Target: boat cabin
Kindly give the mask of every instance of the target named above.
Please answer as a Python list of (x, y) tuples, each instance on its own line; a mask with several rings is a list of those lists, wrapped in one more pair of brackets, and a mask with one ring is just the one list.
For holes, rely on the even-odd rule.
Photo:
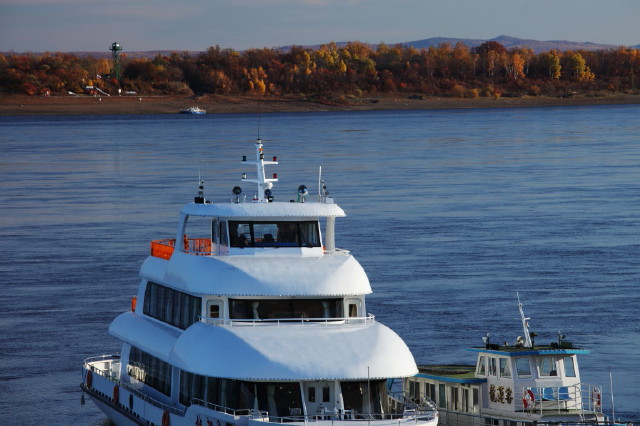
[(419, 374), (405, 381), (404, 388), (415, 401), (432, 400), (440, 410), (440, 424), (461, 426), (483, 424), (514, 426), (536, 422), (583, 422), (603, 419), (601, 388), (581, 382), (577, 355), (588, 354), (590, 350), (575, 347), (559, 333), (557, 341), (547, 345), (536, 345), (534, 341), (536, 334), (528, 331), (528, 323), (519, 304), (526, 338), (518, 337), (514, 343), (495, 344), (490, 342), (490, 334), (483, 338), (485, 346), (467, 349), (477, 354), (476, 365), (419, 365)]

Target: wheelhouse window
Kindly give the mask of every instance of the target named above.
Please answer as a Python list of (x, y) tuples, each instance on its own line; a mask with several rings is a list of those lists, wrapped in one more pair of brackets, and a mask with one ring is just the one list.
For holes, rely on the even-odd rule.
[(343, 299), (234, 299), (229, 299), (230, 319), (278, 319), (301, 318), (317, 319), (336, 318), (342, 317), (343, 307)]
[(490, 357), (489, 360), (489, 375), (494, 376), (498, 375), (497, 374), (497, 367), (496, 358), (492, 357)]
[(573, 357), (564, 357), (563, 360), (564, 369), (564, 373), (565, 377), (576, 377), (575, 365), (573, 359)]
[(551, 357), (543, 357), (538, 360), (539, 373), (541, 377), (557, 376), (557, 373), (555, 365), (555, 360)]
[(499, 361), (500, 373), (500, 377), (509, 378), (511, 378), (511, 376), (509, 364), (509, 359), (505, 358), (500, 358)]
[(531, 368), (529, 358), (523, 357), (516, 357), (515, 362), (518, 378), (531, 378)]
[(229, 238), (231, 247), (321, 247), (318, 221), (282, 222), (229, 221)]
[(486, 356), (481, 356), (478, 358), (478, 362), (476, 370), (476, 374), (479, 376), (486, 376), (485, 357)]

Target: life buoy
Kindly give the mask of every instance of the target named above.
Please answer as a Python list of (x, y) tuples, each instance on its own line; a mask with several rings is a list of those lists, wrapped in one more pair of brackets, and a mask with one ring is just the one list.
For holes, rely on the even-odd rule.
[(522, 400), (524, 409), (527, 409), (535, 403), (535, 396), (532, 390), (528, 389), (524, 392)]
[(592, 393), (592, 400), (595, 407), (600, 407), (602, 402), (601, 401), (601, 391), (599, 387), (595, 386)]
[(170, 426), (170, 416), (169, 412), (165, 410), (163, 413), (162, 420), (162, 426)]
[(119, 404), (119, 388), (116, 384), (113, 389), (113, 401), (117, 404)]
[(91, 388), (92, 386), (92, 371), (88, 370), (86, 376), (86, 384), (87, 388)]

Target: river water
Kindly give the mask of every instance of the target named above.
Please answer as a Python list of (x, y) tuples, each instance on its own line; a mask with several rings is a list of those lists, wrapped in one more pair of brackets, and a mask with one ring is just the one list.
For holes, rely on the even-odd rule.
[(640, 422), (640, 322), (637, 313), (640, 302), (640, 106), (552, 108), (269, 114), (257, 115), (0, 117), (0, 402), (0, 424), (105, 425), (109, 422), (91, 402), (80, 405), (81, 362), (86, 357), (119, 351), (119, 343), (106, 333), (110, 320), (127, 309), (139, 283), (137, 272), (148, 252), (149, 240), (174, 237), (178, 210), (196, 194), (199, 174), (206, 182), (206, 197), (214, 201), (229, 201), (232, 187), (239, 184), (242, 155), (253, 155), (255, 138), (262, 136), (267, 156), (277, 155), (280, 165), (269, 170), (281, 179), (274, 189), (276, 200), (292, 200), (300, 183), (316, 190), (320, 165), (330, 193), (349, 215), (337, 221), (337, 246), (350, 249), (368, 273), (375, 293), (367, 298), (367, 311), (402, 335), (419, 363), (473, 363), (476, 355), (465, 350), (490, 332), (494, 341), (513, 341), (521, 332), (516, 296), (518, 292), (539, 342), (555, 341), (559, 330), (573, 343), (592, 349), (580, 361), (582, 380), (604, 388), (605, 413)]

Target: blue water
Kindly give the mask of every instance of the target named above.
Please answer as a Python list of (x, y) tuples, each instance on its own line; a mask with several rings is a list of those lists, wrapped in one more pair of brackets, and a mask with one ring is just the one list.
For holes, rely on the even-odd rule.
[(111, 320), (126, 309), (139, 284), (137, 271), (148, 252), (149, 240), (174, 237), (178, 209), (196, 194), (199, 173), (206, 181), (206, 196), (215, 201), (227, 201), (240, 178), (242, 155), (252, 155), (258, 133), (264, 140), (267, 157), (278, 155), (276, 200), (292, 200), (299, 183), (315, 189), (320, 165), (329, 190), (349, 216), (337, 222), (337, 246), (350, 249), (368, 272), (375, 293), (368, 298), (367, 310), (404, 337), (419, 363), (474, 362), (474, 354), (465, 350), (490, 331), (495, 341), (513, 341), (521, 333), (515, 292), (519, 292), (538, 342), (553, 342), (559, 329), (573, 342), (591, 348), (591, 354), (581, 357), (581, 379), (605, 389), (605, 412), (611, 414), (611, 376), (617, 417), (640, 421), (640, 263), (640, 106), (553, 108), (247, 115), (153, 116), (0, 117), (0, 424), (105, 425), (109, 422), (91, 402), (80, 406), (80, 365), (85, 357), (116, 352), (120, 346), (106, 331)]

